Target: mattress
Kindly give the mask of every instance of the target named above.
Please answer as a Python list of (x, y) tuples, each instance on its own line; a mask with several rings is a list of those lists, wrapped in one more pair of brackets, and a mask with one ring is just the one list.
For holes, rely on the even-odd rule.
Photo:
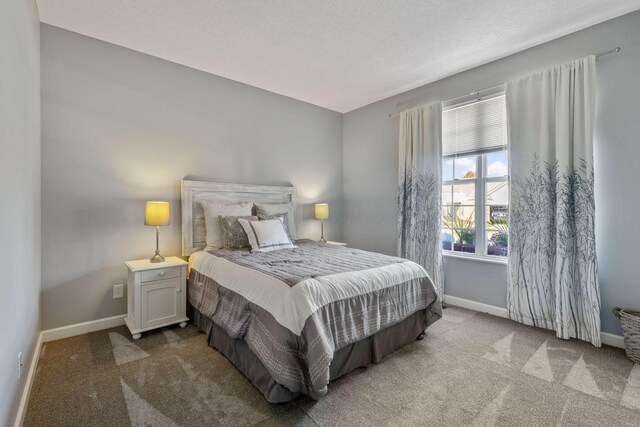
[(333, 359), (340, 351), (403, 321), (421, 310), (424, 329), (441, 317), (441, 305), (431, 279), (421, 266), (407, 260), (355, 249), (302, 240), (296, 242), (297, 248), (256, 254), (245, 250), (218, 250), (194, 253), (190, 259), (189, 301), (198, 314), (211, 321), (216, 331), (223, 332), (232, 340), (242, 341), (276, 383), (291, 395), (306, 394), (317, 400), (327, 393)]

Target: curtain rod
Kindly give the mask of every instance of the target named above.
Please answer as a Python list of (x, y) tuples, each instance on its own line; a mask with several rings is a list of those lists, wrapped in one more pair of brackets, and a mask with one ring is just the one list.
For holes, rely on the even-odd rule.
[[(448, 102), (474, 95), (478, 95), (483, 92), (489, 91), (504, 86), (504, 83), (497, 85), (484, 89), (472, 92), (469, 94), (445, 100), (441, 102)], [(621, 48), (616, 46), (615, 48), (595, 54), (596, 59), (597, 58), (614, 53), (620, 52)], [(389, 117), (393, 117), (398, 115), (402, 113), (401, 111), (389, 115)], [(406, 109), (414, 108), (415, 107), (410, 107)]]

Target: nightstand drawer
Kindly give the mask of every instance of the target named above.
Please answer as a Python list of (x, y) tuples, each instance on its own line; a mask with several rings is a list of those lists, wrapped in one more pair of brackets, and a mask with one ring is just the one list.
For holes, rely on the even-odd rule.
[(148, 282), (167, 279), (180, 277), (181, 273), (181, 269), (174, 267), (168, 267), (170, 268), (158, 269), (150, 270), (141, 272), (141, 282)]

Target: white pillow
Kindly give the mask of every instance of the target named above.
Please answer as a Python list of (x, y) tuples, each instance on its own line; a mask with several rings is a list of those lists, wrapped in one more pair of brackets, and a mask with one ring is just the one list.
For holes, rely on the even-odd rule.
[(296, 247), (289, 238), (284, 228), (282, 218), (272, 220), (254, 221), (239, 218), (238, 220), (246, 233), (253, 252), (268, 252), (276, 250)]
[(216, 203), (203, 201), (201, 204), (204, 212), (206, 232), (206, 239), (207, 247), (205, 250), (216, 248), (221, 248), (223, 245), (222, 230), (219, 217), (222, 216), (251, 216), (252, 206), (252, 202), (230, 204)]
[(288, 224), (292, 239), (296, 240), (295, 213), (295, 209), (292, 203), (286, 203), (272, 204), (266, 203), (268, 204), (255, 204), (256, 216), (264, 216), (275, 215), (284, 213), (288, 213)]

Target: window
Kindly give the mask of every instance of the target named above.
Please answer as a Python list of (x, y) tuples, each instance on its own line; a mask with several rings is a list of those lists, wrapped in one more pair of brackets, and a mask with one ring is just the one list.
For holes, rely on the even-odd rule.
[(508, 254), (509, 197), (507, 139), (505, 98), (503, 93), (496, 93), (481, 99), (469, 101), (444, 108), (442, 120), (443, 138), (443, 151), (442, 168), (443, 178), (442, 201), (442, 247), (446, 251), (493, 257), (504, 257)]

